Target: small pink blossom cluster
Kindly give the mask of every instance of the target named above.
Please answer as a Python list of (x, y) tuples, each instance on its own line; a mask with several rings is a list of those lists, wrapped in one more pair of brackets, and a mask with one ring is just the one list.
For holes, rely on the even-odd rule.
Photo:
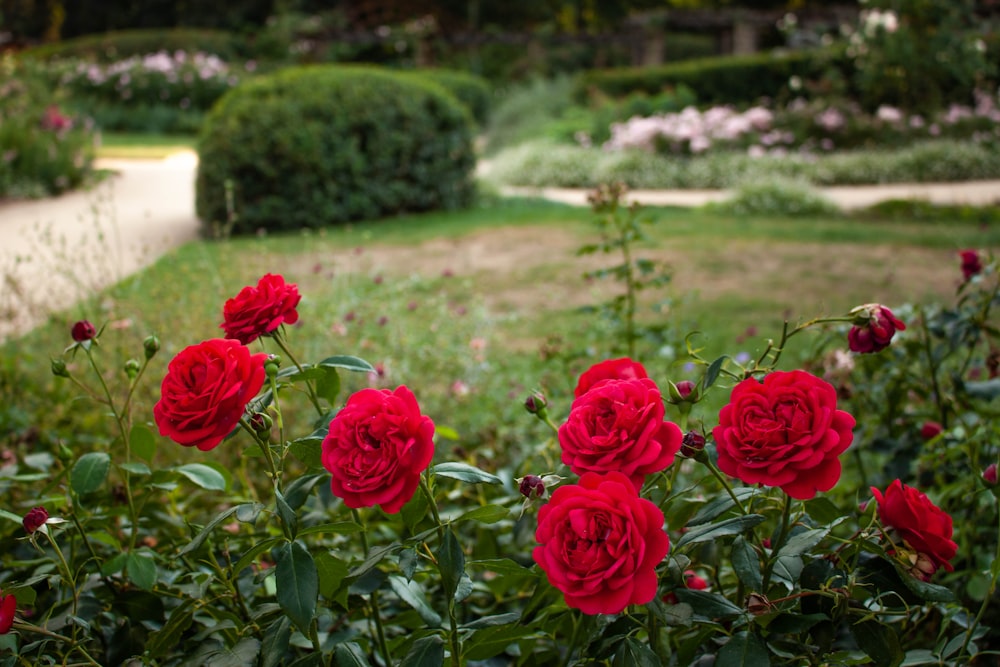
[(749, 134), (770, 131), (773, 121), (773, 112), (758, 105), (740, 113), (729, 106), (716, 106), (700, 112), (696, 107), (688, 107), (677, 113), (660, 114), (649, 117), (634, 117), (622, 123), (616, 123), (611, 126), (611, 137), (604, 145), (605, 150), (615, 150), (634, 148), (653, 151), (659, 143), (667, 143), (677, 152), (704, 153), (717, 142), (735, 142)]

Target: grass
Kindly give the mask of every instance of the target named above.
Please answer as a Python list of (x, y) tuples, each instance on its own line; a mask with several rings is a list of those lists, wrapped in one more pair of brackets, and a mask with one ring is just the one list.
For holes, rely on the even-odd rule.
[(139, 159), (162, 159), (179, 152), (195, 150), (196, 138), (192, 136), (180, 135), (162, 135), (139, 133), (103, 132), (101, 136), (101, 144), (97, 150), (97, 157), (102, 158)]
[[(31, 425), (49, 438), (74, 440), (81, 429), (68, 398), (76, 393), (49, 376), (49, 360), (67, 346), (70, 323), (84, 317), (107, 327), (100, 343), (108, 374), (114, 382), (124, 359), (142, 355), (141, 340), (154, 331), (164, 341), (140, 396), (148, 415), (168, 360), (184, 346), (218, 335), (223, 302), (268, 270), (299, 284), (301, 324), (288, 332), (299, 360), (312, 361), (333, 354), (354, 354), (383, 366), (386, 375), (373, 381), (382, 386), (411, 385), (439, 424), (454, 427), (461, 435), (457, 448), (487, 444), (500, 448), (539, 435), (519, 404), (535, 386), (559, 397), (552, 411), (563, 414), (576, 375), (593, 361), (617, 353), (608, 324), (578, 308), (607, 300), (621, 289), (617, 284), (583, 281), (583, 269), (616, 264), (615, 256), (574, 257), (576, 249), (595, 238), (589, 210), (530, 200), (491, 200), (473, 211), (412, 216), (357, 224), (311, 233), (192, 243), (169, 253), (147, 269), (2, 347), (0, 432), (10, 439)], [(684, 364), (684, 337), (696, 330), (705, 356), (755, 354), (780, 333), (782, 322), (843, 313), (858, 304), (875, 301), (890, 305), (950, 298), (960, 277), (956, 250), (965, 247), (993, 248), (1000, 245), (1000, 227), (955, 219), (914, 222), (837, 217), (802, 219), (737, 218), (704, 211), (665, 208), (646, 211), (658, 223), (648, 228), (653, 241), (636, 254), (666, 261), (674, 278), (664, 291), (644, 295), (641, 318), (650, 325), (665, 325), (666, 337), (647, 344), (640, 355), (655, 378), (678, 380), (694, 376)], [(787, 357), (793, 361), (810, 348), (817, 338), (797, 341)], [(368, 377), (344, 377), (345, 392), (367, 385)], [(171, 456), (192, 456), (173, 447)]]

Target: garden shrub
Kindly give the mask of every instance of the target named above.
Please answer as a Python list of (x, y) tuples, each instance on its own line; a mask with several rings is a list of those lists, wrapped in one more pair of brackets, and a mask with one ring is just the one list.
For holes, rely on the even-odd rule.
[(829, 216), (838, 214), (838, 209), (835, 204), (812, 188), (809, 183), (798, 179), (775, 178), (766, 180), (756, 180), (745, 183), (738, 187), (733, 196), (721, 202), (709, 204), (709, 208), (718, 212), (738, 216), (774, 216), (787, 217), (810, 216)]
[(247, 47), (239, 36), (225, 31), (187, 28), (172, 29), (141, 29), (114, 31), (96, 35), (88, 35), (32, 47), (21, 52), (22, 57), (39, 59), (80, 58), (102, 62), (112, 62), (132, 56), (140, 56), (159, 51), (173, 53), (177, 51), (210, 53), (224, 60), (235, 60), (247, 54)]
[(0, 58), (0, 197), (44, 196), (59, 193), (78, 186), (92, 173), (95, 142), (92, 120), (68, 114), (36, 66), (30, 63), (18, 63), (10, 57)]
[(822, 78), (827, 68), (841, 66), (841, 59), (836, 52), (828, 50), (779, 54), (773, 53), (694, 59), (655, 67), (599, 69), (581, 73), (575, 81), (574, 96), (580, 103), (597, 95), (619, 98), (638, 92), (654, 95), (681, 85), (689, 87), (701, 103), (738, 104), (750, 104), (762, 97), (775, 97), (787, 90), (791, 77), (798, 77), (803, 80)]
[(413, 73), (420, 78), (436, 83), (444, 88), (467, 107), (475, 121), (482, 126), (486, 121), (492, 106), (492, 89), (488, 81), (481, 77), (461, 71), (435, 68), (418, 70)]
[(470, 116), (465, 108), (451, 96), (415, 77), (373, 67), (347, 67), (330, 65), (292, 68), (252, 80), (226, 94), (208, 114), (199, 139), (200, 160), (196, 183), (196, 210), (207, 230), (226, 220), (234, 233), (312, 228), (356, 219), (381, 217), (398, 213), (462, 207), (470, 202), (474, 191), (471, 175), (475, 164)]

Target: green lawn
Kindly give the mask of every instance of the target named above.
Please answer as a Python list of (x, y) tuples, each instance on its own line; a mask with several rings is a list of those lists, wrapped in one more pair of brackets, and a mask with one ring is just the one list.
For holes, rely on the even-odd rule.
[(175, 153), (183, 151), (194, 150), (196, 138), (192, 136), (174, 135), (161, 135), (137, 133), (103, 132), (101, 136), (101, 144), (97, 150), (97, 156), (101, 158), (150, 159), (161, 159)]

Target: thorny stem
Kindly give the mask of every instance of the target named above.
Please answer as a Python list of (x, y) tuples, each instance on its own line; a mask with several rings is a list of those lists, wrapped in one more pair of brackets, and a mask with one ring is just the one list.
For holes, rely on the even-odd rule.
[(250, 434), (260, 447), (265, 457), (268, 467), (268, 471), (274, 485), (277, 489), (278, 479), (278, 473), (272, 452), (268, 441), (261, 437), (248, 421), (243, 416), (238, 423)]
[[(379, 649), (383, 656), (383, 659), (386, 665), (392, 665), (392, 660), (380, 614), (378, 590), (376, 589), (371, 592), (369, 601), (373, 620), (376, 630), (377, 641), (379, 645)], [(370, 550), (366, 527), (360, 513), (357, 509), (352, 508), (351, 512), (355, 522), (359, 524), (362, 528), (360, 532), (364, 556), (368, 558)]]

